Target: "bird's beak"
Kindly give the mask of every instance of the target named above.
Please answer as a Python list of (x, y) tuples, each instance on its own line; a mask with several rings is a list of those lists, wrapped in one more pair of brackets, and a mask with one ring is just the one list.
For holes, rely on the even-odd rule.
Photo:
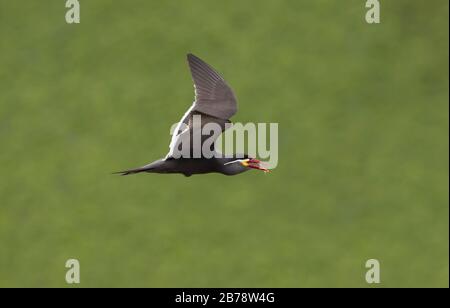
[(244, 167), (252, 168), (255, 169), (260, 170), (266, 173), (270, 172), (270, 170), (264, 167), (262, 162), (256, 159), (245, 159), (247, 160), (242, 160), (241, 163)]

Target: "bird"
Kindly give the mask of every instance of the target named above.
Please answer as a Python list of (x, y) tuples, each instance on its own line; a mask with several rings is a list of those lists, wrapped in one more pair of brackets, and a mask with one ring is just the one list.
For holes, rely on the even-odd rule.
[[(209, 156), (202, 152), (200, 156), (186, 155), (179, 155), (183, 146), (189, 145), (189, 154), (193, 154), (198, 147), (203, 146), (208, 138), (216, 140), (218, 136), (208, 135), (201, 135), (201, 128), (210, 123), (219, 125), (221, 134), (227, 128), (227, 124), (231, 124), (230, 118), (237, 113), (237, 100), (233, 91), (222, 76), (211, 66), (190, 52), (187, 59), (194, 85), (195, 99), (192, 105), (185, 113), (176, 126), (171, 139), (168, 153), (165, 157), (138, 168), (121, 171), (115, 174), (128, 175), (143, 173), (171, 174), (175, 173), (182, 174), (188, 177), (195, 174), (218, 173), (229, 176), (240, 174), (253, 169), (267, 172), (271, 171), (264, 167), (264, 163), (257, 159), (246, 154), (220, 155), (215, 150), (213, 141), (208, 148)], [(196, 145), (193, 140), (200, 135), (201, 143)], [(200, 125), (195, 125), (195, 118), (201, 119)]]

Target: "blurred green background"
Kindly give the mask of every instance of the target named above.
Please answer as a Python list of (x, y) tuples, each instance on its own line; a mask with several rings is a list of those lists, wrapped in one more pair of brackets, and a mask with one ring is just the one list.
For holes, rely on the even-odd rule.
[[(370, 25), (365, 22), (365, 0), (267, 1), (121, 1), (81, 0), (81, 25), (67, 25), (65, 1), (0, 1), (0, 287), (65, 287), (65, 260), (76, 257), (81, 263), (82, 287), (366, 287), (364, 266), (367, 259), (380, 259), (382, 287), (449, 287), (449, 268), (448, 59), (448, 0), (382, 0), (381, 25)], [(234, 121), (279, 122), (280, 158), (278, 168), (269, 175), (252, 171), (236, 177), (163, 175), (113, 176), (111, 172), (153, 161), (167, 153), (170, 127), (192, 103), (193, 89), (185, 57), (191, 51), (217, 68), (234, 88), (241, 105)]]

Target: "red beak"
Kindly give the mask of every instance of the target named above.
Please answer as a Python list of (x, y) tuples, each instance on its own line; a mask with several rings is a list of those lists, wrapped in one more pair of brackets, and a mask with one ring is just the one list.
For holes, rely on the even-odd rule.
[(270, 170), (262, 166), (263, 163), (260, 161), (256, 159), (249, 159), (249, 161), (247, 163), (249, 168), (251, 168), (259, 170), (266, 172), (264, 173), (270, 172)]

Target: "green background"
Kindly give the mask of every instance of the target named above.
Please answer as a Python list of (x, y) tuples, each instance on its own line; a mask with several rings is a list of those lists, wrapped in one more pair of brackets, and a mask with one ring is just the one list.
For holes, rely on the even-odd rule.
[[(65, 260), (76, 257), (81, 263), (81, 287), (365, 287), (365, 260), (380, 259), (382, 287), (449, 287), (449, 274), (448, 55), (448, 1), (391, 0), (382, 2), (380, 26), (365, 23), (365, 1), (295, 1), (119, 1), (81, 0), (81, 25), (68, 25), (65, 21), (65, 1), (0, 1), (0, 287), (65, 287)], [(253, 171), (232, 178), (214, 174), (189, 178), (179, 175), (112, 176), (111, 172), (147, 163), (168, 153), (169, 129), (192, 103), (193, 89), (185, 57), (191, 51), (217, 68), (234, 88), (241, 108), (233, 120), (240, 122), (279, 122), (279, 167), (270, 174)]]

